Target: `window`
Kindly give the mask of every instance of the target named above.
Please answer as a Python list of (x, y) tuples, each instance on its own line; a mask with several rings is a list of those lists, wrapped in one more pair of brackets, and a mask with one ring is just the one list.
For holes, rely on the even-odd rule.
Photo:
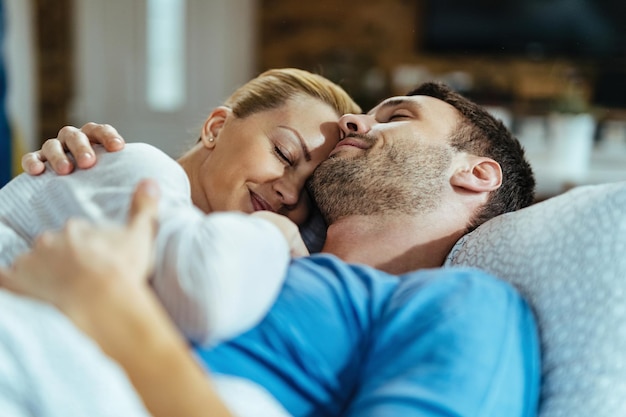
[(186, 0), (147, 0), (147, 46), (147, 74), (146, 99), (151, 110), (165, 112), (173, 112), (181, 109), (186, 102), (186, 84), (185, 80), (186, 64), (185, 46), (186, 8)]

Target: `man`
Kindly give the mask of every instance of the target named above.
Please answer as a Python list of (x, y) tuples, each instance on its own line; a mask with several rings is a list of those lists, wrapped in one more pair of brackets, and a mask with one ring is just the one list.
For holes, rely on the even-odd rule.
[[(334, 253), (346, 261), (365, 263), (391, 273), (400, 273), (419, 268), (440, 266), (454, 243), (464, 234), (494, 216), (529, 205), (533, 201), (534, 183), (532, 171), (517, 140), (497, 121), (482, 108), (438, 84), (426, 84), (403, 97), (385, 100), (366, 115), (346, 115), (340, 121), (345, 137), (315, 173), (311, 184), (316, 200), (330, 225), (324, 251)], [(341, 239), (348, 232), (355, 240)]]
[[(213, 373), (245, 377), (270, 391), (292, 415), (342, 415), (353, 416), (398, 415), (440, 415), (531, 416), (535, 410), (538, 388), (538, 348), (531, 313), (511, 288), (479, 272), (463, 270), (427, 270), (409, 274), (412, 270), (440, 266), (457, 238), (493, 216), (528, 205), (532, 200), (534, 180), (519, 144), (501, 124), (476, 105), (438, 84), (426, 84), (408, 95), (385, 100), (366, 115), (346, 115), (339, 120), (344, 137), (314, 175), (310, 187), (329, 226), (323, 253), (292, 261), (283, 290), (271, 311), (257, 327), (227, 343), (195, 351)], [(93, 138), (99, 141), (116, 135), (104, 134)], [(84, 144), (69, 146), (82, 153)]]

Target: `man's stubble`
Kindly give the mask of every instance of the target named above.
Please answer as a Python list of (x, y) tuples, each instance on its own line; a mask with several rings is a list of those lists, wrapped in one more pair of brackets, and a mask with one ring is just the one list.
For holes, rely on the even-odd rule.
[(440, 145), (411, 144), (411, 146), (401, 146), (402, 142), (394, 144), (387, 144), (385, 148), (377, 149), (373, 147), (354, 157), (341, 157), (341, 153), (323, 162), (314, 173), (310, 185), (314, 198), (329, 225), (342, 217), (353, 215), (373, 215), (385, 213), (393, 213), (414, 215), (427, 213), (436, 209), (441, 201), (444, 188), (448, 182), (446, 173), (451, 164), (452, 154), (450, 148)]

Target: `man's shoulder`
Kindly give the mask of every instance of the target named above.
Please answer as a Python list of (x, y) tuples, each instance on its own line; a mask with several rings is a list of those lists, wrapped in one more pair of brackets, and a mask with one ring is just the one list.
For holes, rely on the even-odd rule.
[(509, 284), (481, 270), (474, 268), (442, 268), (422, 269), (399, 276), (391, 275), (364, 265), (349, 264), (330, 254), (318, 254), (292, 261), (288, 270), (284, 290), (289, 296), (289, 300), (314, 300), (317, 305), (332, 310), (343, 310), (349, 308), (360, 316), (376, 321), (392, 320), (399, 327), (416, 325), (411, 317), (421, 316), (425, 310), (435, 312), (440, 311), (442, 307), (449, 311), (475, 311), (478, 315), (493, 312), (521, 314), (528, 314), (528, 305), (518, 291)]
[(475, 300), (479, 304), (484, 304), (484, 298), (488, 293), (492, 299), (501, 301), (495, 304), (524, 303), (522, 297), (514, 287), (485, 271), (477, 268), (469, 267), (441, 267), (418, 270), (408, 273), (401, 276), (401, 283), (397, 291), (397, 296), (406, 297), (402, 294), (406, 292), (409, 299), (411, 294), (418, 292), (429, 291), (435, 296), (454, 294), (455, 299), (464, 300), (470, 299)]

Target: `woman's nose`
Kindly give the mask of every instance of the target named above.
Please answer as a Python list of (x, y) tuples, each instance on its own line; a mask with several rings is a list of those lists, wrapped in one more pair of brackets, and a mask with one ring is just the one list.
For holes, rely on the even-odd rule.
[(284, 177), (274, 182), (274, 187), (273, 187), (276, 193), (278, 194), (280, 203), (286, 206), (293, 206), (297, 204), (299, 197), (301, 188), (296, 182), (291, 179), (285, 178)]

